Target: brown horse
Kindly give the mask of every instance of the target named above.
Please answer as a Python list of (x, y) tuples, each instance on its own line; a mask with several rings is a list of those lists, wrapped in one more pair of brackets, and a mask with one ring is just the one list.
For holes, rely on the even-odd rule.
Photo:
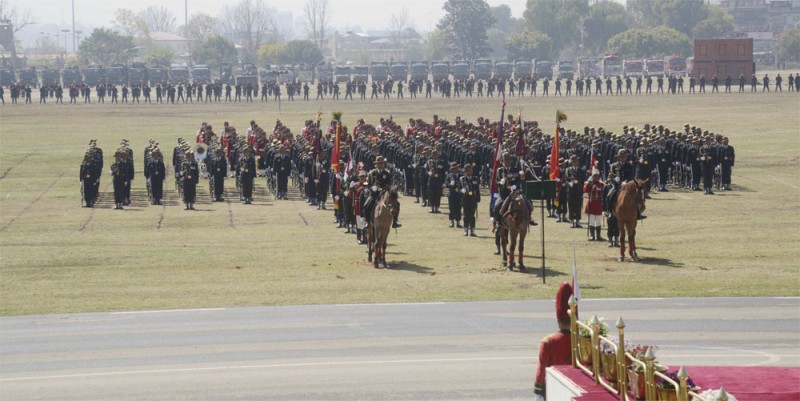
[(638, 220), (638, 212), (645, 212), (645, 196), (646, 186), (649, 179), (645, 180), (636, 179), (628, 182), (621, 186), (617, 199), (614, 213), (616, 217), (620, 233), (620, 256), (619, 261), (623, 263), (625, 256), (625, 244), (626, 232), (629, 233), (629, 254), (633, 262), (637, 261), (638, 257), (635, 244), (636, 228)]
[[(523, 273), (526, 269), (523, 262), (524, 242), (532, 212), (528, 207), (522, 195), (518, 190), (511, 194), (507, 204), (501, 209), (501, 221), (499, 225), (501, 244), (503, 251), (503, 266), (512, 271), (515, 266), (514, 257), (514, 252), (518, 242), (519, 245), (518, 260), (519, 270)], [(510, 239), (510, 247), (507, 246)]]
[(373, 262), (375, 268), (388, 268), (386, 261), (385, 254), (387, 246), (387, 239), (391, 229), (394, 215), (398, 209), (398, 194), (396, 188), (392, 187), (389, 191), (385, 191), (373, 210), (373, 217), (372, 224), (367, 228), (368, 240), (368, 260)]

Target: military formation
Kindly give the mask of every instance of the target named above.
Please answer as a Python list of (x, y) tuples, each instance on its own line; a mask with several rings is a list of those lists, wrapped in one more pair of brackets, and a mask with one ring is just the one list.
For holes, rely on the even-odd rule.
[[(552, 166), (558, 167), (556, 195), (545, 200), (546, 216), (582, 229), (583, 214), (588, 216), (587, 238), (591, 241), (606, 241), (601, 232), (605, 224), (609, 247), (618, 246), (619, 235), (614, 215), (615, 196), (621, 185), (633, 179), (647, 180), (647, 198), (652, 191), (687, 190), (713, 195), (715, 191), (730, 191), (735, 152), (727, 137), (690, 124), (676, 130), (662, 125), (624, 126), (619, 134), (602, 127), (584, 127), (582, 132), (559, 128), (558, 161), (551, 161), (554, 137), (541, 130), (537, 122), (511, 117), (501, 122), (482, 117), (471, 123), (458, 117), (452, 122), (434, 115), (432, 120), (410, 119), (404, 127), (390, 118), (382, 118), (373, 126), (360, 118), (351, 130), (338, 119), (322, 125), (320, 115), (307, 121), (297, 136), (278, 120), (269, 131), (252, 121), (244, 134), (238, 135), (236, 128), (225, 121), (221, 135), (217, 135), (211, 125), (203, 122), (192, 141), (179, 138), (173, 150), (172, 165), (176, 188), (187, 210), (193, 210), (200, 180), (207, 180), (210, 201), (224, 201), (225, 182), (233, 179), (240, 202), (251, 205), (258, 180), (278, 200), (289, 199), (289, 180), (307, 204), (320, 210), (333, 209), (334, 223), (346, 233), (355, 233), (358, 244), (366, 242), (365, 228), (371, 224), (371, 213), (381, 194), (393, 187), (433, 215), (441, 213), (441, 200), (446, 197), (449, 227), (462, 229), (464, 236), (474, 236), (483, 192), (494, 186), (496, 193), (490, 193), (488, 213), (493, 231), (497, 228), (503, 204), (512, 192), (523, 190), (527, 182), (552, 177)], [(130, 204), (130, 190), (134, 171), (133, 152), (125, 139), (115, 153), (111, 169), (116, 210)], [(167, 171), (159, 143), (151, 139), (144, 152), (144, 172), (150, 204), (161, 205)], [(92, 139), (81, 164), (81, 184), (84, 206), (91, 207), (96, 203), (103, 164), (102, 151)], [(394, 227), (399, 227), (399, 205), (394, 214)], [(500, 146), (496, 143), (501, 131), (503, 140)], [(499, 149), (498, 169), (493, 170)], [(498, 237), (496, 253), (501, 251)]]
[[(133, 85), (115, 85), (102, 83), (93, 87), (85, 84), (62, 85), (43, 85), (35, 89), (29, 85), (13, 84), (8, 87), (10, 104), (32, 104), (38, 91), (38, 103), (75, 104), (81, 103), (124, 104), (249, 103), (253, 102), (326, 100), (353, 100), (354, 96), (365, 101), (369, 90), (369, 100), (431, 98), (435, 96), (443, 98), (567, 96), (618, 96), (623, 95), (697, 93), (707, 93), (782, 92), (784, 80), (779, 73), (772, 79), (765, 73), (760, 79), (754, 74), (748, 78), (744, 76), (707, 77), (679, 76), (640, 77), (590, 78), (539, 80), (530, 78), (477, 80), (458, 80), (360, 81), (348, 81), (340, 84), (332, 81), (319, 81), (316, 85), (298, 81), (284, 83), (254, 83), (224, 84), (219, 82), (203, 84), (177, 84), (165, 83)], [(800, 74), (788, 74), (787, 91), (800, 93)], [(5, 88), (0, 87), (0, 103), (5, 104)]]

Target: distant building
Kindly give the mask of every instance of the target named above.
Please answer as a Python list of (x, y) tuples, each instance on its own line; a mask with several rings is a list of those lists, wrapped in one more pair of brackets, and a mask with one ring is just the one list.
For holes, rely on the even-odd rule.
[(333, 59), (341, 61), (351, 61), (362, 64), (366, 64), (375, 61), (409, 61), (409, 48), (416, 45), (420, 45), (424, 43), (419, 34), (412, 30), (408, 30), (400, 37), (387, 31), (354, 32), (350, 31), (342, 34), (336, 32), (329, 41), (330, 55)]
[(763, 65), (773, 65), (780, 60), (775, 57), (778, 39), (783, 32), (792, 28), (800, 28), (800, 0), (720, 0), (718, 4), (735, 18), (735, 36), (752, 38), (756, 62)]

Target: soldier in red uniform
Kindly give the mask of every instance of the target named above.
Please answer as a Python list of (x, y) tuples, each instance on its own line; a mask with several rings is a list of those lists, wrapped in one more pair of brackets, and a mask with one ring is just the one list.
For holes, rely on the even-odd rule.
[(536, 374), (536, 380), (534, 390), (536, 401), (544, 401), (546, 393), (545, 384), (545, 368), (556, 365), (567, 365), (571, 363), (571, 337), (568, 299), (573, 295), (573, 289), (569, 283), (564, 282), (561, 285), (556, 296), (556, 310), (559, 332), (545, 337), (542, 341), (539, 351), (539, 361)]
[(590, 236), (589, 241), (604, 241), (601, 235), (601, 231), (603, 207), (602, 200), (604, 184), (600, 179), (600, 174), (596, 167), (593, 171), (591, 180), (584, 185), (583, 193), (588, 194), (588, 200), (584, 212), (588, 215)]

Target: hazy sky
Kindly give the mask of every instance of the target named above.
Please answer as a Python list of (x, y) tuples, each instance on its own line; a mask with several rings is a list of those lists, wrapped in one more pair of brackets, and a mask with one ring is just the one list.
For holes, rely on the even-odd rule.
[[(434, 28), (437, 22), (444, 14), (442, 0), (329, 0), (332, 10), (332, 24), (338, 31), (345, 31), (348, 27), (359, 26), (366, 30), (380, 30), (387, 26), (393, 13), (399, 13), (405, 6), (412, 21), (413, 27), (420, 31), (428, 31)], [(175, 13), (177, 25), (183, 25), (185, 0), (139, 0), (131, 1), (109, 0), (74, 0), (76, 24), (91, 28), (110, 25), (115, 9), (128, 8), (136, 11), (151, 5), (163, 6)], [(37, 16), (38, 22), (45, 24), (66, 24), (66, 28), (71, 28), (72, 18), (72, 0), (9, 0), (10, 4), (22, 10), (29, 10)], [(204, 12), (216, 17), (224, 4), (234, 4), (238, 1), (200, 0), (188, 0), (188, 13)], [(268, 4), (276, 9), (292, 12), (295, 19), (301, 18), (305, 0), (267, 0)], [(527, 0), (486, 0), (492, 6), (507, 4), (515, 17), (521, 17)]]

